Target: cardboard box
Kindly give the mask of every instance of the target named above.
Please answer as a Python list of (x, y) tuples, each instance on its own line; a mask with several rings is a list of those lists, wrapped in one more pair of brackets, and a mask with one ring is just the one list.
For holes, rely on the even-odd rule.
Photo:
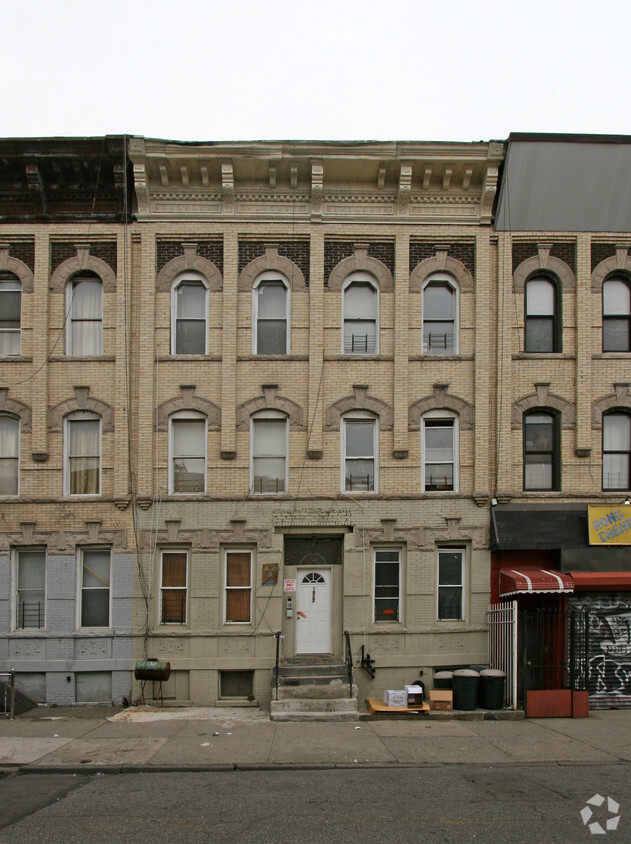
[(418, 685), (405, 685), (404, 689), (407, 695), (407, 706), (412, 706), (421, 705), (423, 702), (423, 688)]
[(429, 691), (430, 710), (447, 711), (453, 710), (453, 690), (443, 690), (433, 689)]
[(403, 690), (384, 690), (384, 703), (389, 706), (396, 707), (405, 707), (408, 705), (407, 700), (407, 692)]

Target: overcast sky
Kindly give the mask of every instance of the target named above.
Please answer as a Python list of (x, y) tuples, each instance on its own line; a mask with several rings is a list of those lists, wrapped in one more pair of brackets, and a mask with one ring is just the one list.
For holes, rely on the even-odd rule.
[(4, 0), (1, 17), (3, 78), (0, 135), (4, 137), (89, 136), (124, 133), (187, 141), (266, 139), (488, 140), (506, 138), (511, 131), (631, 134), (629, 39), (631, 32), (631, 1), (582, 2), (561, 0), (417, 0), (320, 0), (316, 2), (277, 0), (61, 0)]

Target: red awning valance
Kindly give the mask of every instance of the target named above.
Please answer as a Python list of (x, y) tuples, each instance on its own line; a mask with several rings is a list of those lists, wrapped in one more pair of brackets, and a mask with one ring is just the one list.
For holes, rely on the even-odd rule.
[(580, 571), (570, 573), (574, 583), (576, 590), (587, 591), (596, 591), (600, 590), (607, 591), (617, 590), (622, 591), (631, 591), (631, 571), (623, 572), (606, 572)]
[(574, 591), (574, 584), (572, 578), (567, 574), (551, 569), (544, 569), (533, 567), (521, 567), (517, 568), (500, 568), (500, 596), (508, 596), (518, 594), (547, 593), (570, 593)]

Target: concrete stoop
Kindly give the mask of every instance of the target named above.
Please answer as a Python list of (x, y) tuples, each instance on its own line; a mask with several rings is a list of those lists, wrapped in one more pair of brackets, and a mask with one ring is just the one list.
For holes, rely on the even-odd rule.
[(323, 657), (288, 661), (281, 664), (278, 674), (278, 687), (276, 687), (276, 673), (274, 668), (272, 675), (272, 695), (270, 717), (271, 721), (332, 721), (359, 720), (359, 716), (356, 684), (349, 685), (346, 665), (330, 659)]

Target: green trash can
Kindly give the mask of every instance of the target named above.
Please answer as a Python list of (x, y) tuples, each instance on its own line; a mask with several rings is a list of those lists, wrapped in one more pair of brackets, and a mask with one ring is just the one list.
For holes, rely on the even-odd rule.
[(452, 689), (453, 685), (452, 680), (453, 676), (453, 672), (444, 670), (446, 671), (437, 671), (433, 676), (434, 688), (437, 689)]
[(480, 672), (480, 680), (479, 701), (481, 708), (491, 710), (499, 710), (503, 708), (505, 695), (505, 681), (506, 675), (503, 671), (496, 669), (485, 669)]
[(453, 704), (454, 710), (463, 710), (468, 711), (477, 709), (480, 676), (477, 671), (470, 669), (461, 669), (453, 672)]

